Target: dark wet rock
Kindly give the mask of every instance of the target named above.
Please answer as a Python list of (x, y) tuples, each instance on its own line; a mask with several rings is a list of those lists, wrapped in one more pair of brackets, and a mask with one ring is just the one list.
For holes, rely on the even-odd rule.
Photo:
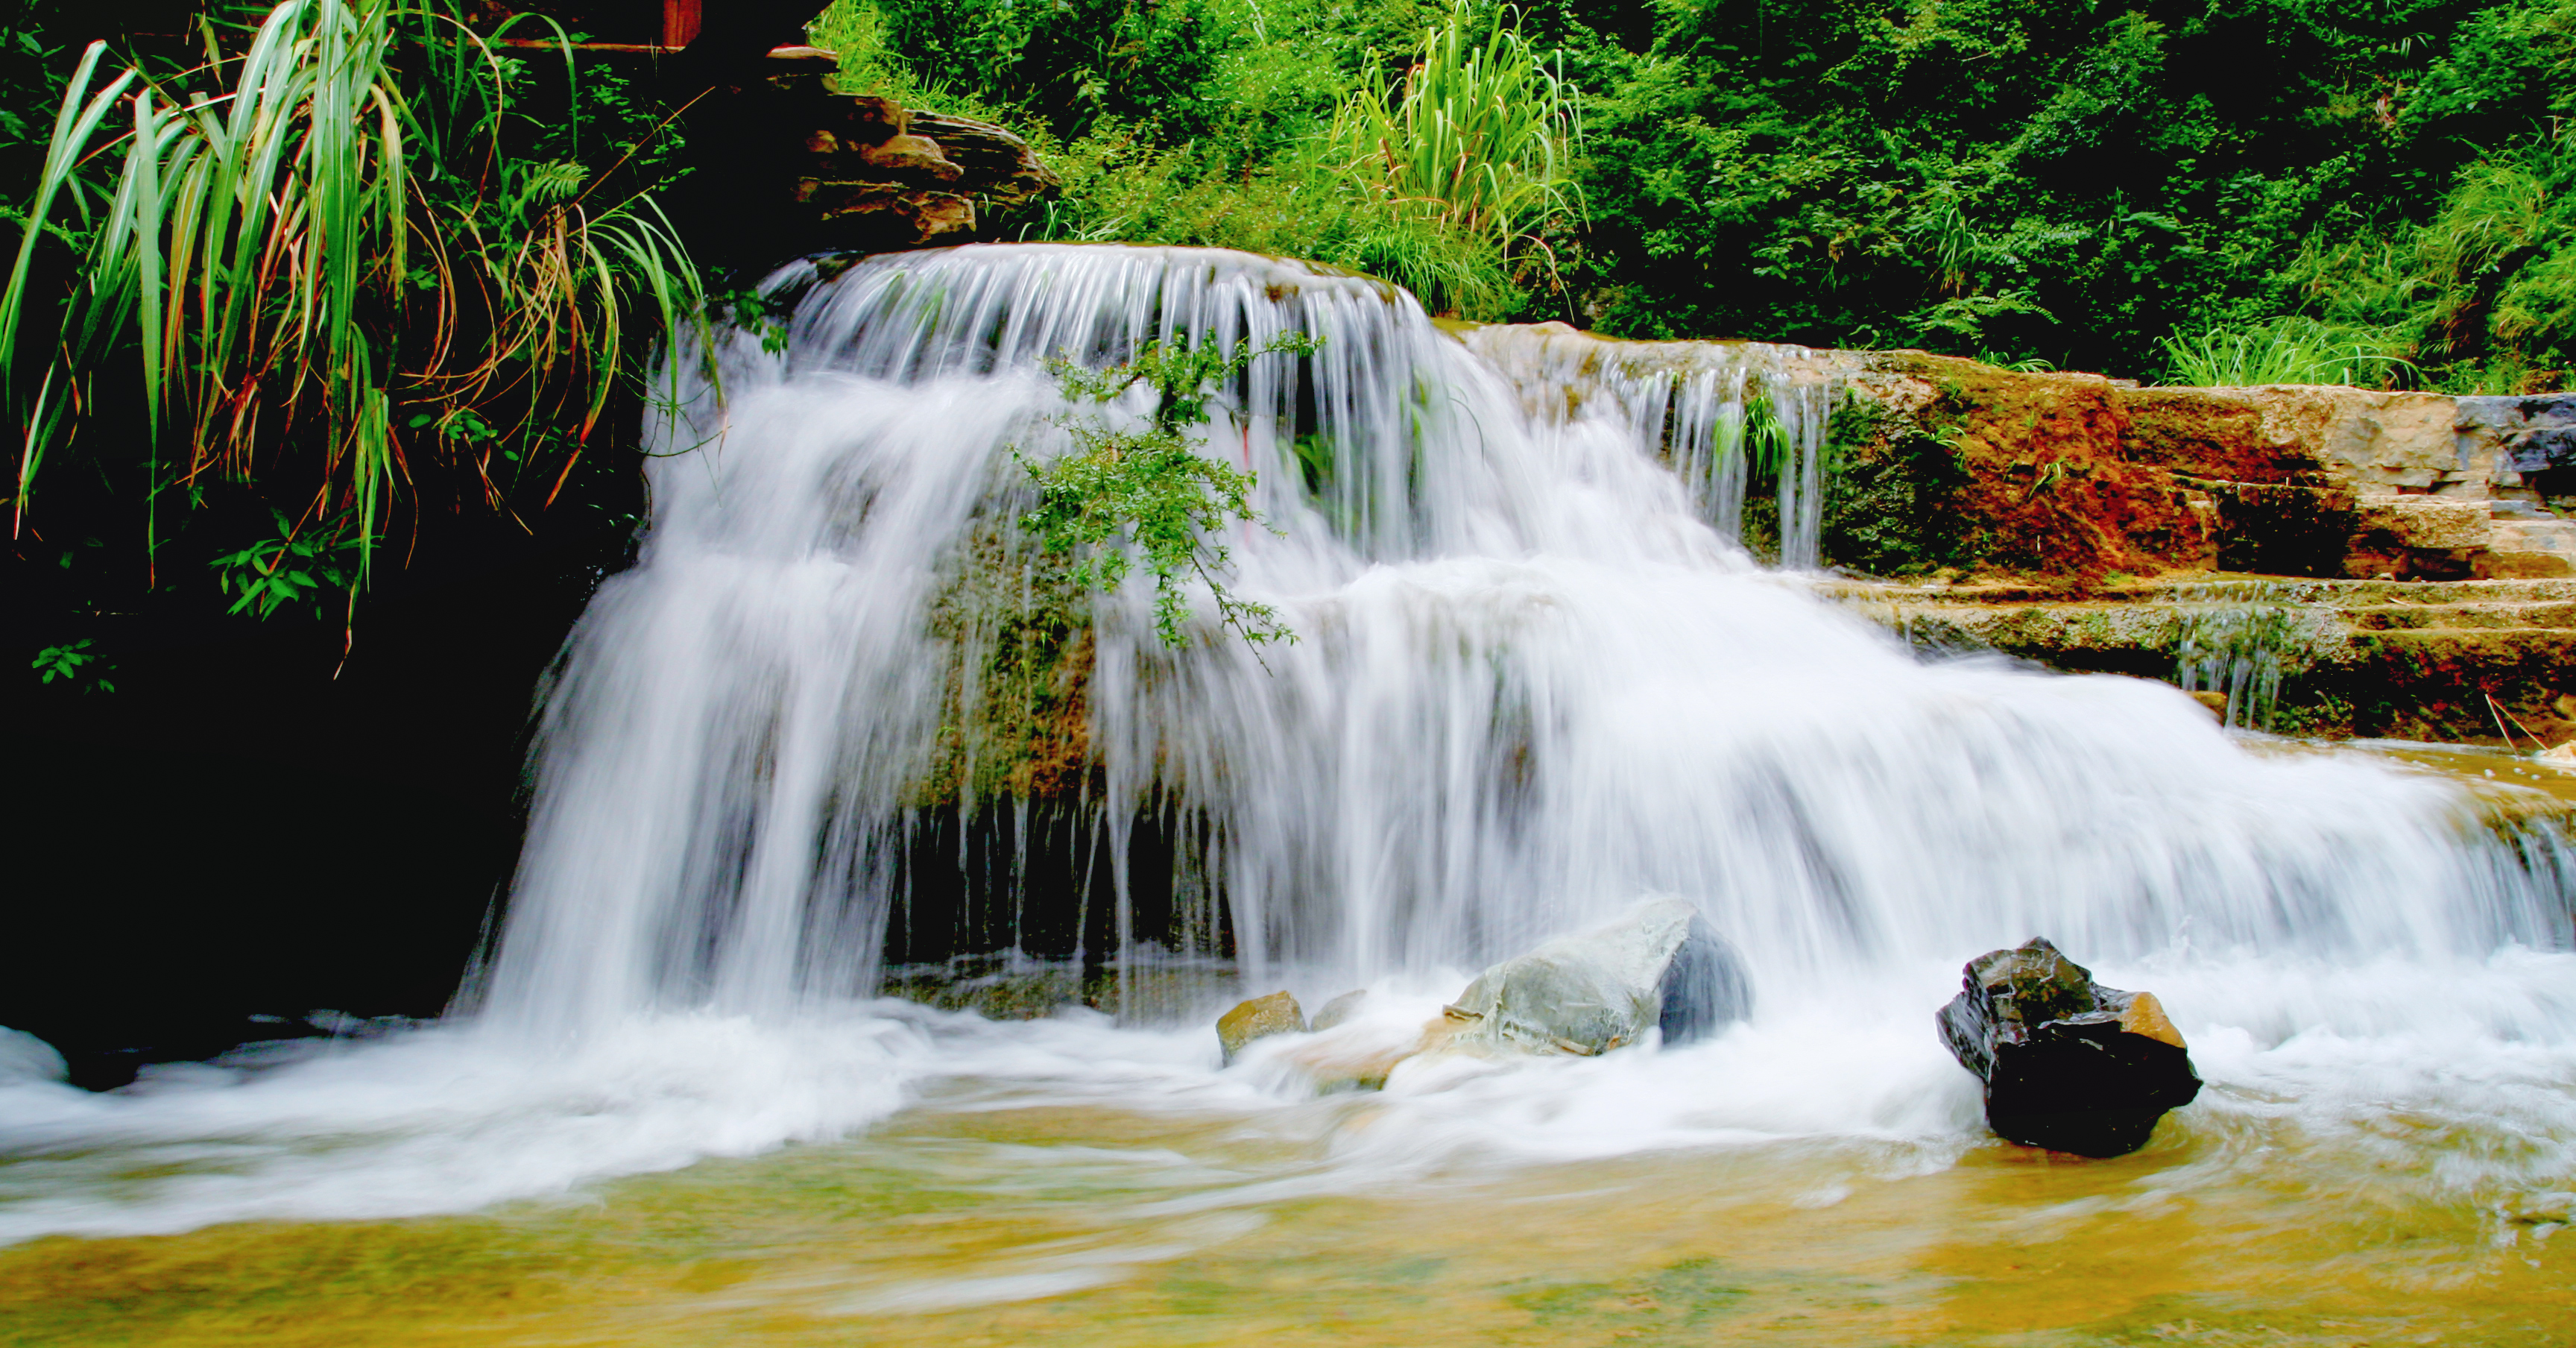
[(1663, 1046), (1671, 1047), (1706, 1038), (1749, 1014), (1752, 1000), (1750, 982), (1735, 952), (1694, 911), (1683, 940), (1668, 963), (1657, 991), (1659, 1027)]
[(2017, 948), (1989, 952), (1965, 966), (1962, 993), (1937, 1014), (1940, 1037), (1958, 1061), (1983, 1081), (1989, 1127), (2010, 1141), (2096, 1158), (2123, 1155), (2145, 1144), (2163, 1113), (2194, 1100), (2200, 1087), (2182, 1038), (2151, 993), (2105, 988), (2045, 939), (2035, 938)]
[(970, 1011), (994, 1020), (1038, 1019), (1082, 1000), (1084, 970), (1076, 963), (1014, 960), (987, 956), (962, 956), (945, 962), (889, 967), (882, 973), (881, 990), (887, 995), (950, 1011)]
[(2491, 440), (2502, 450), (2498, 466), (2526, 476), (2576, 469), (2576, 395), (2562, 393), (2520, 397), (2486, 396), (2463, 397), (2456, 400), (2458, 428), (2462, 438)]
[(1450, 1041), (1459, 1049), (1590, 1056), (1639, 1041), (1648, 1027), (1660, 1027), (1667, 1045), (1703, 1038), (1747, 1013), (1750, 987), (1738, 960), (1686, 900), (1660, 897), (1643, 901), (1614, 921), (1555, 940), (1483, 971), (1450, 1009), (1449, 1016), (1464, 1023)]
[(1244, 1001), (1220, 1017), (1217, 1026), (1225, 1062), (1230, 1065), (1247, 1045), (1259, 1039), (1280, 1034), (1306, 1032), (1308, 1027), (1299, 1004), (1291, 994), (1283, 990), (1267, 996)]

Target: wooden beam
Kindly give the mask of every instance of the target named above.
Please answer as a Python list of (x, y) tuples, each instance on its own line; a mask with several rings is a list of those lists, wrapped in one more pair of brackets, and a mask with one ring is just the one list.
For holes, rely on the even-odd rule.
[(701, 0), (663, 0), (662, 44), (666, 47), (685, 47), (697, 37), (701, 27)]

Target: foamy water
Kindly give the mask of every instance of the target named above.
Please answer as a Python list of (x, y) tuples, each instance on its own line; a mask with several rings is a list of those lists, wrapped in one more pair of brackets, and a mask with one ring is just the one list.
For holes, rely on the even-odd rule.
[[(1798, 352), (1662, 349), (1642, 365), (1503, 334), (1443, 335), (1400, 293), (1284, 263), (1212, 252), (1030, 246), (881, 258), (810, 291), (784, 358), (733, 345), (722, 404), (704, 390), (661, 435), (653, 523), (639, 567), (602, 588), (547, 696), (531, 830), (500, 953), (451, 1023), (290, 1059), (166, 1072), (104, 1097), (51, 1082), (40, 1054), (0, 1053), (0, 1236), (178, 1230), (227, 1219), (447, 1213), (862, 1130), (897, 1111), (1065, 1104), (1206, 1114), (1314, 1139), (1304, 1158), (1193, 1191), (1205, 1209), (1641, 1151), (1817, 1142), (1887, 1173), (1942, 1166), (1984, 1141), (1974, 1081), (1947, 1058), (1930, 1026), (1968, 957), (2044, 933), (2115, 985), (2156, 991), (2213, 1087), (2168, 1125), (2201, 1149), (2176, 1183), (2227, 1183), (2267, 1168), (2368, 1166), (2460, 1203), (2567, 1184), (2576, 1170), (2576, 976), (2563, 907), (2472, 824), (2454, 788), (2354, 757), (2249, 755), (2176, 690), (2130, 679), (2050, 677), (1998, 661), (1929, 662), (1735, 549), (1744, 399), (1765, 393), (1812, 466), (1836, 375)], [(1267, 1048), (1223, 1071), (1207, 1025), (1123, 1029), (1090, 1012), (1010, 1025), (867, 1000), (911, 793), (932, 762), (951, 658), (927, 617), (978, 536), (1012, 547), (1027, 488), (1007, 448), (1043, 455), (1065, 443), (1043, 357), (1114, 358), (1175, 332), (1226, 341), (1294, 330), (1325, 339), (1313, 360), (1267, 356), (1221, 401), (1210, 449), (1260, 472), (1266, 527), (1230, 533), (1241, 593), (1277, 606), (1298, 642), (1255, 653), (1205, 621), (1187, 651), (1154, 642), (1142, 583), (1097, 605), (1090, 701), (1107, 828), (1165, 792), (1206, 812), (1217, 847), (1181, 863), (1254, 984), (1319, 999), (1362, 985), (1391, 1035), (1423, 1020), (1484, 964), (1657, 892), (1689, 897), (1748, 962), (1754, 1018), (1705, 1044), (1577, 1062), (1406, 1068), (1383, 1095), (1312, 1100)], [(1793, 522), (1815, 497), (1795, 482), (1780, 503)]]

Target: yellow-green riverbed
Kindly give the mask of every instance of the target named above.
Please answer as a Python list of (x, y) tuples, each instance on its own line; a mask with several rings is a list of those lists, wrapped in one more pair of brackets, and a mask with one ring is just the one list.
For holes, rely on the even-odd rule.
[(2297, 1125), (2204, 1108), (2172, 1116), (2143, 1153), (2091, 1162), (1985, 1141), (1945, 1158), (1850, 1141), (1677, 1151), (1536, 1166), (1454, 1163), (1382, 1192), (1318, 1192), (1302, 1183), (1339, 1133), (1396, 1124), (1370, 1099), (1344, 1096), (1264, 1117), (924, 1102), (861, 1138), (611, 1182), (564, 1201), (515, 1203), (480, 1215), (378, 1222), (229, 1224), (182, 1235), (107, 1239), (47, 1237), (0, 1252), (0, 1338), (15, 1344), (410, 1345), (1497, 1343), (2566, 1345), (2576, 1333), (2576, 1238), (2550, 1239), (2567, 1215), (2520, 1200), (2427, 1192), (2425, 1171), (2441, 1162), (2438, 1120), (2385, 1119), (2383, 1148), (2309, 1142)]

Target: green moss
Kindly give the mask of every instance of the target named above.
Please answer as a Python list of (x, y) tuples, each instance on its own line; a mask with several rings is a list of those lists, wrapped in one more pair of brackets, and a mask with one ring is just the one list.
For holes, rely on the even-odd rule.
[(1829, 422), (1821, 546), (1825, 563), (1866, 574), (1893, 577), (1917, 576), (1948, 568), (1970, 569), (1983, 559), (1983, 537), (1958, 501), (1970, 474), (1951, 437), (1928, 430), (1920, 418), (1900, 414), (1871, 398), (1852, 393), (1837, 405)]
[(916, 805), (927, 806), (967, 799), (1064, 795), (1078, 792), (1090, 769), (1085, 688), (1093, 659), (1088, 597), (1060, 558), (1051, 559), (999, 521), (989, 520), (975, 529), (932, 608), (931, 626), (950, 654), (934, 763), (916, 790)]

